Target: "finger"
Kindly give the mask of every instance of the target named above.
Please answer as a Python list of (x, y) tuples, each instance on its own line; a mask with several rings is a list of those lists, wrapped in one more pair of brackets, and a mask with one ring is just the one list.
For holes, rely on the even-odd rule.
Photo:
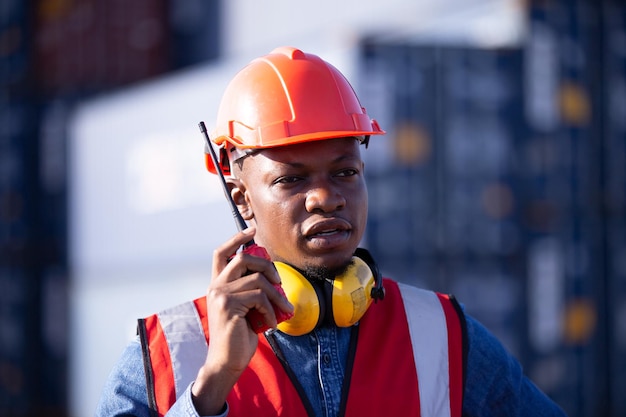
[(255, 227), (250, 227), (234, 235), (226, 242), (214, 250), (213, 255), (213, 276), (216, 276), (225, 268), (233, 254), (244, 244), (252, 240), (256, 231)]
[[(231, 283), (231, 287), (227, 290), (223, 287), (209, 290), (208, 295), (208, 306), (215, 311), (221, 311), (214, 318), (220, 315), (224, 318), (225, 322), (232, 322), (232, 318), (236, 317), (240, 319), (246, 318), (251, 310), (261, 314), (266, 323), (272, 323), (276, 320), (271, 303), (263, 289), (253, 287), (249, 289), (242, 287), (240, 282)], [(233, 291), (232, 286), (238, 286), (237, 291)]]
[[(273, 315), (267, 317), (267, 318), (264, 322), (270, 327), (274, 327), (279, 323), (283, 321), (288, 320), (294, 316), (295, 309), (288, 299), (281, 285), (279, 284), (271, 284), (270, 287), (265, 286), (263, 289), (265, 294), (269, 301), (272, 308)], [(251, 315), (258, 318), (259, 313), (263, 317), (264, 311), (259, 312), (255, 312), (255, 314)], [(257, 333), (260, 326), (255, 326)]]
[(275, 285), (274, 288), (281, 291), (276, 291), (277, 295), (273, 295), (272, 293), (264, 293), (268, 297), (269, 303), (271, 308), (267, 308), (267, 304), (264, 303), (264, 308), (257, 307), (253, 309), (248, 313), (247, 318), (252, 329), (257, 333), (267, 330), (269, 328), (276, 328), (278, 324), (293, 317), (294, 313), (294, 307), (289, 303), (280, 286)]
[[(235, 280), (224, 286), (224, 291), (232, 294), (247, 293), (259, 291), (261, 295), (262, 293), (272, 306), (275, 306), (288, 315), (294, 312), (294, 307), (285, 296), (284, 292), (278, 283), (271, 283), (266, 277), (265, 273), (255, 272)], [(254, 308), (254, 305), (247, 305), (248, 308)]]
[(274, 265), (271, 261), (252, 255), (241, 253), (237, 253), (227, 264), (211, 281), (211, 285), (225, 285), (229, 283), (254, 274), (260, 274), (267, 283), (274, 284), (280, 284), (280, 277)]
[(285, 293), (282, 288), (279, 284), (275, 284), (271, 286), (275, 290), (268, 293), (268, 297), (270, 301), (273, 306), (278, 308), (283, 312), (280, 319), (285, 320), (292, 317), (295, 310), (294, 306), (288, 299)]
[[(267, 293), (261, 293), (259, 298), (257, 298), (258, 303), (248, 311), (246, 318), (252, 330), (253, 330), (257, 333), (267, 330), (269, 328), (276, 328), (279, 322), (287, 319), (293, 316), (292, 312), (286, 313), (280, 310), (275, 303), (271, 302)], [(283, 297), (280, 297), (284, 300), (287, 300)]]

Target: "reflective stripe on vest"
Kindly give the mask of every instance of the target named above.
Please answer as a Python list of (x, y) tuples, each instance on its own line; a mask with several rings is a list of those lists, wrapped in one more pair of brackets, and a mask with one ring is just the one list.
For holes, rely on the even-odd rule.
[[(384, 301), (372, 305), (359, 324), (359, 333), (345, 416), (363, 416), (389, 413), (397, 415), (412, 415), (424, 417), (461, 417), (463, 383), (462, 316), (448, 296), (385, 280), (386, 296)], [(162, 417), (195, 377), (205, 359), (207, 350), (206, 310), (203, 298), (173, 308), (140, 321), (140, 329), (149, 390), (149, 399), (153, 398), (152, 406)], [(256, 355), (229, 397), (230, 415), (244, 415), (251, 412), (255, 415), (306, 415), (305, 410), (296, 390), (264, 337), (260, 337)], [(382, 338), (395, 345), (381, 349)]]
[(419, 381), (419, 394), (422, 417), (437, 416), (445, 417), (456, 416), (461, 416), (463, 387), (463, 370), (461, 325), (459, 318), (448, 296), (420, 289), (399, 283), (409, 326), (413, 348), (413, 353)]
[(206, 359), (208, 346), (199, 315), (193, 303), (185, 303), (159, 314), (158, 317), (162, 327), (171, 357), (176, 359), (173, 363), (173, 373), (175, 385), (176, 399), (187, 388), (188, 384), (196, 378), (198, 371)]

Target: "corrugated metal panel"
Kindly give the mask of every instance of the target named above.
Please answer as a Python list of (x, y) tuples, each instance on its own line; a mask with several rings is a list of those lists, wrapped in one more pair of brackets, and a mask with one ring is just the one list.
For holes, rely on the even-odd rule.
[(169, 52), (170, 43), (169, 23), (167, 19), (167, 2), (163, 0), (141, 0), (130, 2), (118, 0), (105, 1), (38, 2), (35, 9), (34, 54), (37, 64), (35, 69), (42, 91), (52, 95), (99, 91), (106, 88), (112, 88), (158, 75), (170, 69)]
[(626, 386), (626, 6), (620, 2), (607, 2), (604, 6), (603, 45), (604, 78), (603, 103), (605, 127), (604, 165), (606, 225), (607, 269), (608, 282), (607, 287), (608, 322), (606, 339), (609, 346), (609, 384), (610, 402), (613, 415), (618, 416), (626, 415), (626, 397), (622, 389)]
[[(607, 386), (606, 373), (605, 315), (606, 281), (603, 239), (602, 185), (601, 170), (602, 130), (600, 104), (601, 91), (600, 28), (600, 9), (585, 2), (530, 2), (530, 37), (526, 47), (526, 108), (528, 119), (527, 154), (533, 170), (524, 171), (527, 192), (525, 198), (529, 218), (527, 236), (530, 263), (529, 286), (529, 310), (535, 313), (529, 321), (529, 358), (527, 370), (565, 409), (569, 416), (609, 415), (606, 399)], [(561, 311), (550, 332), (558, 331), (560, 339), (546, 345), (547, 329), (542, 313), (547, 309), (543, 294), (553, 294), (553, 300)], [(553, 274), (544, 272), (551, 264)]]
[(31, 411), (40, 391), (38, 375), (42, 362), (38, 350), (39, 334), (37, 326), (39, 290), (35, 262), (36, 255), (34, 246), (36, 202), (36, 194), (28, 168), (34, 157), (36, 123), (30, 123), (36, 116), (36, 108), (23, 89), (28, 83), (29, 50), (28, 45), (28, 8), (19, 1), (9, 2), (1, 19), (0, 36), (0, 70), (3, 95), (0, 99), (0, 304), (0, 403), (0, 414), (22, 416)]
[[(485, 50), (466, 47), (435, 47), (371, 42), (363, 45), (364, 102), (369, 103), (381, 99), (381, 91), (371, 85), (387, 85), (389, 98), (383, 100), (391, 109), (392, 116), (380, 121), (388, 132), (388, 138), (373, 140), (366, 154), (368, 183), (370, 188), (370, 221), (368, 228), (367, 244), (380, 258), (384, 270), (396, 279), (447, 292), (454, 292), (461, 301), (466, 300), (467, 311), (484, 322), (518, 355), (523, 354), (523, 324), (524, 292), (521, 250), (522, 239), (516, 198), (518, 193), (515, 152), (520, 136), (522, 93), (521, 83), (522, 51), (512, 49)], [(392, 150), (386, 153), (378, 153), (383, 146)], [(377, 116), (376, 108), (369, 108), (370, 114)]]
[[(173, 69), (215, 57), (219, 46), (218, 26), (220, 2), (171, 2), (167, 0), (113, 1), (25, 1), (7, 0), (0, 9), (0, 186), (0, 415), (14, 416), (47, 415), (68, 415), (68, 336), (67, 169), (66, 156), (67, 124), (76, 99), (146, 79)], [(195, 28), (190, 27), (189, 8), (197, 12)], [(175, 21), (169, 11), (178, 11), (179, 20)]]
[(440, 290), (453, 292), (468, 305), (466, 310), (485, 323), (523, 363), (529, 376), (571, 416), (624, 415), (626, 401), (619, 391), (626, 377), (625, 355), (626, 285), (625, 249), (626, 154), (625, 7), (616, 3), (592, 4), (580, 1), (530, 2), (529, 7), (529, 35), (519, 50), (480, 50), (473, 48), (428, 46), (368, 39), (362, 46), (362, 90), (370, 115), (382, 114), (381, 125), (390, 133), (382, 145), (374, 141), (366, 153), (371, 203), (367, 242), (387, 273), (397, 279)]

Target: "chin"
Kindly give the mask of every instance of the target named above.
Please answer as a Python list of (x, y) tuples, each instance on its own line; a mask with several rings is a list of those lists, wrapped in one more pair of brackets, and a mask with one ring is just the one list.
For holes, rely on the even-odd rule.
[(353, 250), (351, 251), (333, 251), (326, 254), (311, 259), (306, 262), (305, 268), (321, 268), (329, 270), (338, 270), (347, 268), (352, 261), (352, 257), (354, 252)]

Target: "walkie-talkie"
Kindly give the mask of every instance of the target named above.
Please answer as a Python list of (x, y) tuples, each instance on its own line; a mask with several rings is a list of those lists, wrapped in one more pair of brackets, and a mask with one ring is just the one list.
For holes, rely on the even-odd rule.
[[(214, 150), (204, 122), (200, 122), (199, 127), (201, 132), (204, 136), (206, 142), (206, 146), (213, 162), (216, 172), (220, 179), (225, 196), (229, 204), (236, 224), (239, 231), (246, 229), (247, 225), (229, 192), (227, 184), (220, 163)], [(270, 328), (265, 322), (262, 315), (255, 309), (251, 309), (246, 317), (252, 329), (257, 333), (262, 333)], [(243, 245), (242, 250), (244, 253), (271, 260), (265, 248), (258, 246), (252, 239)], [(289, 314), (284, 312), (274, 305), (273, 306), (278, 324), (293, 317), (293, 314)], [(280, 284), (273, 284), (276, 289), (285, 297), (285, 294)]]

